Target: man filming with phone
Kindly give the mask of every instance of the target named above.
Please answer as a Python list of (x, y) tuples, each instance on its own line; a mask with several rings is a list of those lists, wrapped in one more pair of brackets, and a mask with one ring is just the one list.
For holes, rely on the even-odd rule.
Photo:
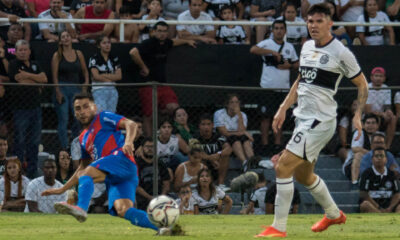
[[(284, 39), (286, 32), (286, 23), (282, 20), (275, 20), (272, 25), (272, 38), (266, 39), (254, 46), (250, 49), (250, 53), (262, 56), (263, 64), (263, 70), (261, 75), (260, 86), (267, 89), (290, 89), (290, 69), (297, 69), (299, 65), (297, 54), (292, 44), (284, 41)], [(276, 91), (267, 92), (268, 96), (264, 97), (266, 102), (260, 104), (261, 106), (259, 109), (262, 117), (260, 127), (261, 135), (262, 139), (263, 151), (268, 155), (279, 152), (282, 144), (281, 139), (281, 130), (274, 137), (274, 145), (270, 144), (269, 143), (268, 135), (274, 114), (285, 97), (286, 93), (283, 93), (282, 90), (274, 90)]]

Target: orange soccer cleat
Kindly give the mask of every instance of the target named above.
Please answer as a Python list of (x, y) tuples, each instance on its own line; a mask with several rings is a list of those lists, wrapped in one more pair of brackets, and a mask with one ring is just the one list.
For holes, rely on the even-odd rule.
[(59, 202), (54, 204), (54, 207), (57, 212), (61, 214), (66, 214), (71, 215), (76, 218), (79, 222), (83, 222), (86, 221), (87, 217), (87, 215), (86, 211), (85, 211), (79, 207), (74, 205), (71, 205), (65, 202)]
[(344, 224), (346, 221), (346, 215), (341, 211), (340, 210), (340, 215), (338, 218), (334, 219), (328, 219), (325, 214), (322, 220), (319, 221), (312, 226), (311, 229), (314, 232), (321, 232), (327, 229), (330, 225), (339, 224)]
[(271, 226), (268, 226), (264, 231), (254, 237), (260, 237), (275, 238), (279, 237), (283, 238), (286, 237), (286, 232), (282, 232), (278, 230)]

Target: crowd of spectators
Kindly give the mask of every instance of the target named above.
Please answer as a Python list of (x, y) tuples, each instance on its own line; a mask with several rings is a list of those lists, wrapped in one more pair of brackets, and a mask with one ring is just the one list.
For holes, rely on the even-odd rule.
[[(8, 18), (9, 22), (1, 23), (0, 34), (3, 39), (7, 39), (7, 32), (10, 25), (17, 22), (19, 18), (31, 17), (45, 19), (127, 19), (158, 20), (211, 21), (216, 20), (237, 21), (271, 21), (279, 19), (289, 22), (304, 22), (306, 11), (311, 5), (322, 2), (327, 2), (330, 6), (333, 20), (347, 22), (384, 22), (399, 21), (400, 4), (396, 1), (383, 1), (372, 0), (360, 1), (338, 0), (301, 1), (295, 0), (254, 0), (250, 1), (238, 0), (185, 0), (181, 1), (175, 0), (76, 0), (72, 1), (56, 0), (28, 0), (24, 1), (0, 0), (0, 17)], [(238, 25), (224, 25), (220, 26), (206, 25), (179, 25), (169, 28), (168, 34), (170, 38), (191, 39), (210, 44), (247, 44), (260, 42), (267, 37), (272, 37), (271, 30), (268, 26), (251, 27)], [(119, 41), (119, 24), (81, 24), (48, 22), (50, 23), (23, 23), (24, 39), (28, 41), (32, 39), (41, 40), (52, 42), (57, 41), (62, 31), (68, 31), (72, 38), (73, 42), (82, 41), (94, 43), (98, 36), (105, 35), (113, 42)], [(399, 37), (399, 30), (388, 26), (355, 27), (351, 26), (341, 27), (336, 25), (332, 30), (335, 36), (351, 45), (355, 39), (355, 44), (370, 45), (397, 44)], [(138, 43), (149, 38), (152, 34), (153, 24), (126, 24), (124, 42)], [(301, 44), (308, 38), (307, 28), (299, 26), (290, 26), (287, 32), (286, 41), (295, 44)]]
[[(293, 45), (304, 43), (308, 36), (307, 29), (299, 26), (286, 26), (286, 22), (304, 22), (304, 11), (311, 2), (304, 0), (301, 4), (290, 2), (254, 0), (250, 3), (238, 1), (191, 0), (187, 1), (133, 0), (119, 0), (108, 2), (104, 0), (74, 0), (69, 7), (61, 0), (15, 2), (8, 0), (0, 0), (0, 17), (7, 17), (10, 21), (0, 26), (0, 82), (39, 84), (47, 83), (48, 79), (38, 62), (31, 59), (32, 50), (28, 41), (39, 40), (59, 43), (51, 61), (52, 83), (92, 83), (92, 93), (99, 111), (117, 112), (118, 99), (117, 82), (122, 79), (122, 71), (118, 56), (111, 54), (112, 43), (119, 41), (119, 26), (110, 24), (82, 24), (62, 23), (17, 24), (18, 18), (33, 17), (48, 19), (66, 18), (95, 19), (137, 19), (162, 21), (156, 24), (146, 25), (126, 24), (125, 29), (125, 43), (141, 43), (129, 51), (133, 63), (137, 65), (143, 80), (165, 82), (165, 66), (168, 52), (172, 47), (185, 44), (195, 47), (198, 43), (215, 44), (245, 44), (256, 43), (249, 52), (263, 57), (263, 71), (260, 81), (260, 87), (268, 89), (289, 89), (290, 70), (298, 69), (298, 58)], [(144, 87), (139, 90), (143, 119), (135, 118), (135, 122), (143, 124), (143, 131), (135, 138), (136, 157), (139, 168), (140, 184), (137, 202), (139, 208), (145, 209), (153, 194), (153, 144), (157, 144), (159, 163), (159, 194), (177, 192), (182, 212), (200, 214), (228, 213), (232, 206), (232, 199), (224, 192), (229, 162), (232, 156), (240, 160), (244, 172), (256, 154), (254, 139), (248, 128), (251, 120), (242, 108), (243, 103), (236, 94), (228, 95), (222, 109), (213, 112), (199, 114), (189, 121), (189, 112), (179, 105), (174, 89), (167, 87), (158, 87), (158, 100), (160, 112), (167, 116), (160, 119), (157, 139), (148, 138), (152, 132), (152, 88)], [(80, 130), (76, 121), (68, 122), (73, 112), (72, 98), (75, 94), (89, 89), (70, 86), (55, 88), (53, 99), (57, 117), (57, 130), (61, 149), (57, 161), (48, 158), (39, 165), (38, 153), (42, 128), (42, 114), (40, 104), (41, 87), (23, 86), (3, 88), (0, 84), (0, 99), (4, 95), (13, 101), (12, 121), (13, 125), (13, 153), (17, 157), (6, 160), (8, 144), (8, 137), (0, 137), (0, 174), (5, 175), (0, 182), (0, 198), (4, 210), (53, 213), (53, 202), (74, 198), (66, 194), (55, 197), (44, 197), (40, 195), (41, 191), (64, 184), (71, 176), (80, 154), (75, 152), (71, 143), (71, 156), (67, 149), (70, 144), (68, 129), (72, 130), (72, 138), (77, 137)], [(351, 110), (339, 120), (337, 154), (344, 161), (343, 169), (356, 188), (361, 187), (362, 192), (371, 191), (365, 184), (365, 178), (389, 172), (394, 179), (400, 175), (399, 166), (390, 151), (400, 113), (400, 93), (395, 94), (396, 111), (392, 111), (392, 91), (379, 89), (385, 88), (386, 70), (379, 66), (372, 70), (369, 96), (365, 111), (363, 134), (357, 141), (353, 134)], [(397, 1), (382, 7), (376, 0), (354, 1), (328, 1), (334, 21), (388, 22), (397, 18), (400, 7)], [(396, 44), (396, 31), (391, 27), (339, 27), (332, 28), (334, 35), (350, 46), (357, 37), (363, 45)], [(270, 92), (269, 98), (277, 104), (261, 103), (258, 111), (262, 118), (260, 125), (261, 143), (267, 155), (280, 151), (284, 145), (281, 132), (275, 133), (273, 144), (269, 142), (270, 127), (273, 115), (284, 96), (284, 92)], [(240, 20), (258, 21), (275, 20), (271, 28), (260, 26), (251, 29), (238, 25), (221, 26), (217, 28), (211, 25), (187, 25), (167, 26), (165, 19), (175, 19), (187, 21)], [(246, 213), (261, 212), (271, 213), (274, 197), (273, 186), (267, 187), (261, 177)], [(82, 52), (73, 48), (72, 43), (81, 41), (96, 44), (99, 50), (86, 62)], [(105, 212), (104, 185), (97, 185), (91, 208), (93, 212)], [(363, 193), (362, 209), (375, 212), (377, 205)], [(384, 206), (392, 211), (398, 211), (392, 205), (385, 202)], [(374, 154), (381, 148), (385, 150), (384, 156)], [(384, 159), (385, 167), (375, 159)], [(264, 202), (257, 197), (263, 195), (267, 198)], [(43, 170), (43, 176), (38, 176), (38, 169)], [(359, 12), (358, 19), (354, 19), (354, 12)], [(261, 209), (254, 209), (257, 204)]]

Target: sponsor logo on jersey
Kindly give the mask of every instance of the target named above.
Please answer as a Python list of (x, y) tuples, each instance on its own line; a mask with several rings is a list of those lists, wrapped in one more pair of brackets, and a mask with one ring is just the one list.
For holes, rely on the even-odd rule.
[(320, 61), (321, 64), (324, 64), (328, 63), (329, 59), (329, 56), (327, 54), (323, 54), (325, 55), (321, 56)]
[(316, 79), (318, 70), (317, 68), (307, 69), (305, 68), (301, 68), (300, 71), (301, 76), (304, 80), (307, 83), (311, 83)]
[(385, 182), (385, 187), (388, 189), (392, 188), (392, 182), (388, 181)]

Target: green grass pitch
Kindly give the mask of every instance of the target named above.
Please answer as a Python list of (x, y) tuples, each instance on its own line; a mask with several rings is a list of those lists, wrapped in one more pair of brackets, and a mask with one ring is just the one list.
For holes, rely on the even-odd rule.
[[(90, 215), (86, 223), (79, 223), (73, 218), (69, 216), (59, 215), (29, 214), (17, 213), (0, 213), (0, 240), (7, 240), (64, 240), (68, 239), (107, 240), (113, 239), (134, 240), (159, 239), (153, 231), (132, 226), (128, 221), (107, 215)], [(400, 215), (392, 214), (347, 214), (347, 224), (331, 226), (327, 231), (320, 233), (313, 233), (310, 229), (311, 225), (322, 217), (322, 215), (305, 215), (290, 215), (288, 223), (288, 239), (321, 239), (328, 240), (357, 239), (361, 240), (368, 239), (400, 239)], [(261, 231), (261, 225), (270, 225), (274, 217), (270, 215), (258, 216), (216, 215), (214, 216), (181, 216), (179, 223), (186, 232), (185, 236), (167, 237), (160, 237), (164, 239), (194, 239), (217, 240), (228, 239), (256, 239), (252, 237)]]

